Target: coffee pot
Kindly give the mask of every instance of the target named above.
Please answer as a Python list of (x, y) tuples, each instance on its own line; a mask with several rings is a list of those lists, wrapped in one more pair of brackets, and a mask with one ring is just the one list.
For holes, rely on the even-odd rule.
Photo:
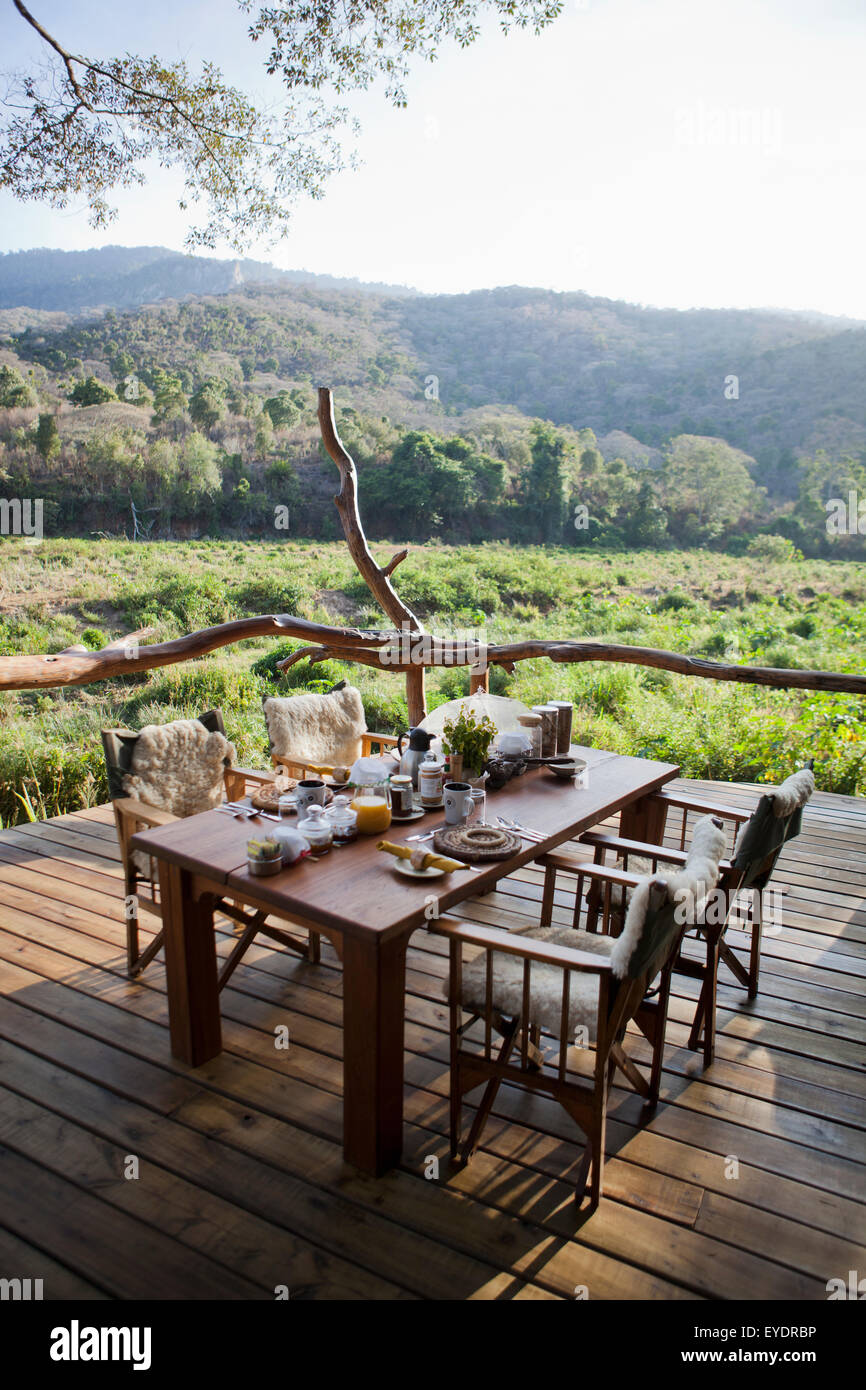
[[(397, 751), (401, 756), (399, 773), (411, 777), (413, 788), (418, 790), (418, 770), (435, 736), (420, 727), (413, 727), (398, 737)], [(403, 749), (403, 740), (408, 736), (408, 747), (404, 753)]]

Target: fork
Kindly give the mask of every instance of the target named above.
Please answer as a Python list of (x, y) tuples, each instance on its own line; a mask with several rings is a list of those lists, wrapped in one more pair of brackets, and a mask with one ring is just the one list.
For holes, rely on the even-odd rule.
[(229, 813), (235, 818), (249, 819), (254, 818), (259, 814), (254, 808), (235, 803), (223, 803), (215, 808), (216, 810)]
[(546, 838), (538, 832), (528, 830), (514, 821), (510, 821), (500, 815), (498, 818), (500, 824), (505, 828), (517, 833), (523, 838), (535, 843), (541, 843)]

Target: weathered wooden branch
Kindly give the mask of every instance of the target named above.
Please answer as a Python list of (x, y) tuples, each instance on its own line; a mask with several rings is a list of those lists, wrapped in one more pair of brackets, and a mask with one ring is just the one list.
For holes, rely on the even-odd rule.
[(0, 689), (25, 689), (83, 685), (117, 676), (153, 669), (204, 655), (214, 650), (248, 638), (260, 636), (315, 638), (349, 642), (352, 651), (362, 651), (365, 643), (381, 646), (381, 634), (366, 635), (357, 629), (336, 629), (289, 615), (266, 615), (238, 620), (204, 629), (170, 641), (149, 646), (140, 645), (135, 634), (114, 641), (105, 648), (95, 652), (73, 649), (53, 655), (15, 655), (0, 657)]
[(394, 554), (387, 566), (383, 569), (382, 573), (387, 577), (391, 575), (398, 565), (406, 559), (409, 553), (408, 548), (404, 549)]
[(866, 695), (866, 675), (724, 664), (664, 650), (590, 641), (532, 640), (488, 646), (476, 642), (437, 637), (433, 634), (332, 627), (286, 614), (246, 618), (204, 629), (174, 640), (149, 646), (141, 645), (137, 639), (153, 629), (142, 629), (95, 652), (74, 647), (54, 655), (0, 656), (0, 689), (46, 688), (82, 684), (161, 667), (204, 655), (214, 650), (255, 636), (296, 637), (308, 642), (277, 665), (284, 670), (306, 658), (313, 664), (329, 659), (366, 665), (387, 673), (413, 674), (426, 668), (468, 666), (476, 677), (495, 664), (512, 673), (518, 661), (547, 658), (558, 665), (594, 661), (630, 664), (661, 669), (688, 676), (773, 687)]
[[(383, 570), (375, 560), (368, 546), (359, 513), (357, 472), (354, 462), (339, 438), (334, 417), (333, 395), (329, 388), (320, 387), (318, 391), (318, 419), (324, 446), (340, 472), (341, 485), (335, 501), (348, 547), (356, 566), (382, 609), (395, 625), (417, 632), (424, 631), (420, 621), (411, 609), (401, 600), (391, 584), (389, 576), (399, 561), (395, 556), (387, 570)], [(418, 724), (426, 712), (424, 666), (418, 665), (407, 671), (406, 680), (408, 712), (410, 724)]]
[(564, 664), (594, 661), (629, 664), (667, 670), (677, 674), (721, 681), (754, 684), (784, 689), (795, 688), (866, 695), (866, 676), (844, 673), (724, 664), (665, 650), (588, 641), (545, 640), (517, 642), (470, 649), (466, 643), (424, 634), (425, 652), (416, 660), (394, 660), (394, 653), (401, 645), (401, 634), (379, 634), (377, 647), (376, 634), (367, 634), (364, 650), (344, 639), (303, 648), (279, 663), (283, 669), (306, 657), (314, 664), (327, 658), (368, 665), (386, 672), (405, 673), (420, 664), (429, 667), (470, 666), (480, 675), (484, 666), (498, 665), (513, 673), (516, 661), (544, 658)]

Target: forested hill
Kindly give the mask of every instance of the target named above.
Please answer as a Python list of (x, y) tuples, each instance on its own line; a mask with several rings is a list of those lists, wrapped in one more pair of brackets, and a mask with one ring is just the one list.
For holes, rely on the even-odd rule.
[(866, 450), (866, 326), (856, 321), (768, 310), (658, 310), (585, 295), (515, 287), (445, 296), (285, 272), (256, 261), (222, 261), (179, 255), (158, 247), (111, 247), (80, 253), (33, 251), (0, 256), (0, 345), (61, 375), (85, 360), (99, 373), (121, 359), (141, 368), (187, 369), (194, 380), (266, 372), (283, 384), (328, 382), (340, 390), (345, 404), (408, 424), (464, 419), (480, 408), (501, 407), (604, 435), (625, 432), (651, 452), (681, 432), (723, 438), (758, 461), (762, 480), (783, 494), (793, 460), (820, 448), (862, 459)]

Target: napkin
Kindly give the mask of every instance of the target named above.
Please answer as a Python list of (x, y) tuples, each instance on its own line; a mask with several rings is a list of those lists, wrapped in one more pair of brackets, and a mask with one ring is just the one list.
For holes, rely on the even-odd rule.
[(416, 851), (407, 845), (399, 845), (386, 841), (380, 841), (377, 847), (379, 850), (392, 854), (399, 858), (411, 860), (416, 853), (419, 857), (417, 866), (422, 869), (433, 867), (448, 872), (468, 867), (459, 861), (432, 853)]

